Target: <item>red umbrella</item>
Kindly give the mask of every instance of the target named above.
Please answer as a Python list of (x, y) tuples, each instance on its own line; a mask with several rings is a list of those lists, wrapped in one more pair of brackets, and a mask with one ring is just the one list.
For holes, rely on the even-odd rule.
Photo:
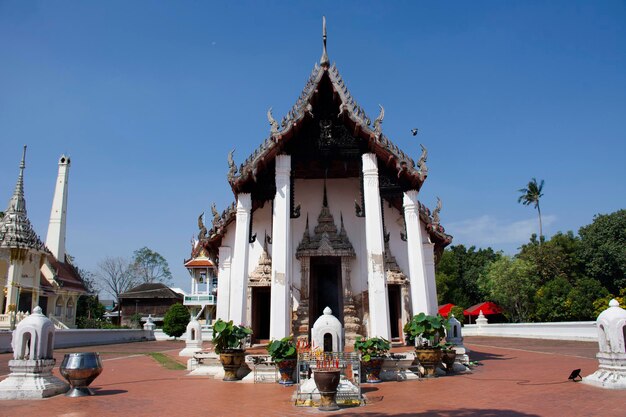
[(455, 305), (451, 303), (447, 303), (438, 307), (438, 313), (442, 316), (447, 318), (450, 313), (451, 310)]
[(478, 316), (482, 310), (483, 315), (499, 314), (503, 312), (503, 308), (492, 302), (489, 301), (485, 302), (479, 303), (470, 307), (464, 311), (464, 316)]

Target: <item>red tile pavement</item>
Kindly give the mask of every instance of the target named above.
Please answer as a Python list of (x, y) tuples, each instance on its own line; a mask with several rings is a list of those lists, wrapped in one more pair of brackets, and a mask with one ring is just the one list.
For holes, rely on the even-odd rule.
[[(559, 343), (524, 339), (466, 338), (473, 359), (482, 362), (471, 374), (442, 377), (436, 379), (362, 385), (369, 404), (364, 407), (345, 409), (329, 414), (347, 416), (425, 416), (458, 417), (491, 416), (626, 416), (626, 392), (601, 389), (566, 380), (570, 371), (581, 367), (585, 376), (596, 370), (597, 362), (591, 357), (593, 344), (578, 342), (562, 342), (563, 352), (558, 351)], [(59, 358), (67, 351), (90, 350), (102, 352), (104, 371), (92, 385), (98, 395), (92, 397), (68, 398), (63, 396), (33, 401), (0, 401), (0, 416), (90, 416), (272, 416), (327, 415), (314, 409), (293, 407), (290, 398), (294, 388), (285, 388), (276, 384), (227, 383), (202, 377), (188, 377), (186, 371), (167, 370), (142, 352), (165, 351), (174, 358), (183, 344), (179, 342), (146, 342), (56, 351)], [(4, 353), (0, 358), (0, 365), (5, 367), (10, 355)]]

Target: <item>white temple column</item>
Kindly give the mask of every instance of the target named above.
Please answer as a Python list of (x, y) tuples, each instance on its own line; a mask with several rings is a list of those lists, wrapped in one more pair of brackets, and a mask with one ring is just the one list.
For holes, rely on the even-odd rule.
[(434, 243), (422, 243), (422, 247), (424, 255), (426, 283), (429, 309), (429, 314), (438, 314), (438, 306), (436, 285), (435, 270)]
[(290, 334), (290, 322), (291, 318), (289, 298), (290, 282), (291, 277), (287, 273), (289, 269), (289, 251), (291, 247), (290, 236), (290, 185), (291, 157), (287, 155), (277, 155), (276, 160), (276, 193), (273, 206), (272, 237), (272, 261), (271, 286), (270, 339), (280, 339)]
[(236, 324), (250, 324), (246, 322), (247, 296), (248, 268), (248, 262), (250, 227), (251, 199), (251, 194), (247, 193), (240, 193), (238, 196), (237, 206), (235, 243), (232, 268), (231, 274), (229, 318)]
[(423, 312), (427, 314), (437, 314), (437, 305), (431, 305), (427, 283), (427, 277), (423, 245), (423, 239), (419, 216), (419, 211), (418, 192), (415, 190), (410, 190), (404, 193), (403, 203), (404, 207), (404, 214), (406, 226), (409, 267), (409, 274), (412, 311), (413, 315)]
[(230, 316), (229, 308), (230, 304), (230, 290), (231, 268), (231, 247), (220, 246), (219, 249), (219, 257), (218, 278), (217, 287), (218, 285), (216, 312), (216, 318), (220, 318), (227, 321)]
[(366, 229), (367, 266), (369, 297), (369, 337), (382, 337), (390, 340), (389, 306), (388, 305), (387, 286), (384, 268), (384, 243), (381, 202), (379, 188), (377, 161), (375, 154), (368, 153), (362, 155), (364, 183), (363, 188)]

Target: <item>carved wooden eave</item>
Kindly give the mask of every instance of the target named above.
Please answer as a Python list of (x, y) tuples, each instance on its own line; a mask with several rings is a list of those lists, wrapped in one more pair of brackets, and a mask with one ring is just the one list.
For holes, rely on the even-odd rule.
[(271, 134), (240, 166), (238, 170), (231, 169), (228, 176), (228, 180), (235, 195), (243, 189), (250, 181), (255, 182), (259, 173), (270, 165), (278, 154), (282, 152), (287, 142), (293, 138), (305, 120), (314, 118), (313, 109), (313, 100), (319, 92), (319, 86), (324, 77), (329, 77), (334, 93), (339, 99), (339, 118), (355, 136), (365, 140), (370, 151), (376, 154), (381, 162), (395, 171), (396, 176), (411, 184), (412, 188), (419, 190), (427, 177), (427, 170), (425, 164), (420, 167), (382, 132), (382, 124), (384, 116), (384, 110), (381, 105), (381, 112), (373, 124), (370, 118), (351, 95), (335, 64), (331, 66), (320, 66), (316, 64), (302, 92), (294, 105), (282, 119), (280, 123), (276, 122), (271, 115), (271, 108), (267, 115), (271, 126)]

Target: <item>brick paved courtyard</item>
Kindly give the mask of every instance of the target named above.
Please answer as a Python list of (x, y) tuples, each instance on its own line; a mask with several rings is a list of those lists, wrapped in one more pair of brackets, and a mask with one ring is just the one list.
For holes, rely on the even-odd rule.
[[(600, 389), (566, 380), (571, 370), (581, 367), (583, 376), (596, 370), (596, 343), (548, 341), (521, 339), (466, 337), (466, 345), (472, 350), (471, 359), (481, 361), (472, 374), (450, 376), (429, 380), (364, 384), (363, 391), (367, 399), (367, 406), (340, 410), (331, 414), (346, 416), (436, 416), (459, 417), (486, 416), (626, 416), (626, 392)], [(66, 416), (70, 417), (121, 416), (272, 416), (325, 415), (315, 409), (295, 408), (290, 399), (294, 389), (272, 384), (227, 383), (203, 377), (188, 377), (186, 371), (166, 369), (145, 353), (162, 352), (177, 360), (177, 353), (184, 345), (180, 341), (135, 343), (59, 350), (54, 353), (59, 365), (64, 353), (80, 351), (99, 351), (103, 360), (104, 371), (92, 385), (97, 395), (92, 397), (68, 398), (61, 396), (41, 400), (0, 402), (0, 416)], [(7, 376), (9, 354), (0, 354), (0, 380)]]

